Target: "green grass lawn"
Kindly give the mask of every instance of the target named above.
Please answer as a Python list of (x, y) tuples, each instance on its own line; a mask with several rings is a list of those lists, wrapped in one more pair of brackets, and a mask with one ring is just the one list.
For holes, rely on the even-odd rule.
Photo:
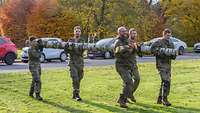
[(139, 69), (141, 76), (141, 83), (135, 95), (138, 103), (132, 104), (128, 104), (129, 108), (127, 109), (120, 108), (116, 102), (120, 92), (122, 88), (122, 82), (119, 76), (116, 72), (114, 66), (105, 67), (85, 68), (85, 76), (82, 82), (81, 93), (82, 99), (83, 97), (83, 102), (77, 102), (71, 99), (71, 79), (69, 73), (67, 69), (59, 70), (43, 70), (42, 77), (43, 88), (42, 89), (42, 94), (44, 98), (43, 102), (38, 101), (29, 97), (28, 94), (29, 87), (31, 80), (31, 74), (26, 72), (20, 73), (0, 74), (0, 113), (63, 113), (67, 112), (78, 113), (105, 113), (109, 112), (132, 113), (158, 113), (162, 112), (181, 113), (200, 113), (200, 60), (189, 60), (187, 61), (181, 61), (173, 62), (173, 71), (171, 93), (169, 99), (173, 105), (170, 107), (165, 107), (156, 104), (156, 100), (158, 93), (160, 85), (160, 78), (155, 68), (155, 63), (143, 63), (139, 64)]
[(192, 53), (193, 51), (193, 47), (190, 47), (186, 48), (185, 52)]

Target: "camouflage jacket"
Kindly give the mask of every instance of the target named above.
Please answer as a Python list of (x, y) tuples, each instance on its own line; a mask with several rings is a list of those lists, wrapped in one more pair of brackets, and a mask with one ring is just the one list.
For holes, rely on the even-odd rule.
[(128, 46), (129, 45), (129, 41), (128, 38), (124, 38), (124, 39), (120, 37), (117, 37), (117, 40), (115, 42), (114, 52), (116, 60), (116, 64), (117, 63), (123, 66), (127, 66), (129, 67), (136, 66), (137, 61), (136, 63), (136, 61), (137, 49), (133, 49)]
[(28, 52), (29, 64), (36, 64), (36, 63), (40, 64), (40, 62), (41, 52), (39, 50), (35, 49), (34, 50), (31, 46), (28, 50)]
[[(74, 48), (76, 47), (66, 45), (65, 48), (64, 47), (66, 53), (68, 53), (70, 58), (69, 65), (71, 64), (80, 65), (84, 65), (84, 58), (83, 57), (84, 49), (80, 47), (81, 48)], [(71, 42), (74, 43), (72, 42), (77, 43), (84, 43), (84, 40), (83, 39), (79, 39), (77, 42), (75, 39), (71, 39), (67, 42)]]
[(159, 48), (170, 48), (174, 49), (174, 45), (172, 41), (169, 39), (170, 40), (164, 39), (159, 39), (159, 40), (153, 43), (151, 49), (152, 53), (156, 56), (156, 67), (159, 69), (170, 69), (171, 67), (171, 62), (172, 58), (163, 54), (161, 54), (158, 52)]

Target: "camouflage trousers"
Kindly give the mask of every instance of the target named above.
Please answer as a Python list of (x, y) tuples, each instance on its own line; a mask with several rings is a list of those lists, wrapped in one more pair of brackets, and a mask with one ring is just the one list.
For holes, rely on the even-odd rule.
[(73, 91), (77, 93), (81, 92), (80, 91), (80, 83), (84, 75), (83, 70), (83, 65), (81, 64), (82, 65), (78, 64), (69, 64), (70, 68), (70, 73), (72, 80)]
[(158, 69), (161, 79), (161, 85), (160, 89), (159, 96), (167, 97), (169, 95), (170, 91), (171, 77), (171, 69)]
[(30, 92), (40, 93), (41, 91), (41, 83), (42, 85), (41, 80), (41, 68), (40, 63), (37, 63), (33, 64), (29, 64), (29, 69), (32, 75), (32, 81), (30, 89)]
[(126, 66), (121, 65), (117, 63), (116, 64), (116, 70), (120, 76), (123, 81), (123, 89), (122, 94), (127, 98), (131, 98), (138, 87), (140, 82), (140, 77), (138, 69), (136, 65), (131, 67), (132, 68), (129, 68)]

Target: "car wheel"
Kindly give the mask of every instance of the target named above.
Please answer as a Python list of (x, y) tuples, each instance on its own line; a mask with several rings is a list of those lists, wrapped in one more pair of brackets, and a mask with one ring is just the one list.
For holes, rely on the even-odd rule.
[(45, 62), (45, 55), (42, 53), (41, 55), (40, 62), (43, 62), (41, 63)]
[(11, 53), (9, 53), (5, 56), (4, 61), (7, 65), (12, 65), (14, 62), (16, 57), (15, 54)]
[(180, 46), (182, 47), (179, 47), (178, 53), (180, 54), (178, 55), (183, 55), (184, 51), (184, 47)]
[(61, 62), (65, 62), (67, 58), (67, 56), (63, 51), (60, 55), (60, 60)]
[(104, 58), (107, 59), (111, 58), (111, 54), (108, 50), (106, 53), (105, 51)]

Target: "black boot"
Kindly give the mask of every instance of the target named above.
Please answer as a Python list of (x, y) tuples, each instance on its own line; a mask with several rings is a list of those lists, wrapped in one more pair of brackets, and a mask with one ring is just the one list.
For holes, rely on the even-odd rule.
[(77, 93), (75, 99), (77, 101), (82, 101), (81, 97), (80, 97), (79, 93)]
[(34, 92), (34, 81), (32, 81), (29, 92), (29, 96), (31, 97), (35, 97), (33, 96)]
[(131, 98), (130, 96), (130, 100), (133, 102), (136, 102), (136, 100), (134, 96), (133, 96)]
[(128, 108), (127, 103), (126, 105), (127, 99), (128, 98), (125, 98), (123, 94), (120, 94), (120, 96), (117, 102), (121, 105), (119, 106), (123, 108)]
[(75, 90), (73, 91), (73, 95), (72, 99), (75, 99), (77, 101), (82, 101), (82, 100), (79, 94), (79, 91)]
[(72, 99), (75, 99), (76, 97), (76, 92), (74, 90), (73, 93)]
[(31, 90), (30, 88), (29, 95), (30, 97), (34, 97), (33, 94), (34, 94), (34, 90)]
[(163, 97), (162, 101), (163, 105), (167, 106), (171, 106), (171, 104), (168, 100), (167, 97)]
[(162, 96), (159, 96), (157, 100), (157, 104), (162, 104)]
[(36, 93), (36, 99), (39, 100), (43, 100), (43, 99), (40, 95), (40, 93)]

